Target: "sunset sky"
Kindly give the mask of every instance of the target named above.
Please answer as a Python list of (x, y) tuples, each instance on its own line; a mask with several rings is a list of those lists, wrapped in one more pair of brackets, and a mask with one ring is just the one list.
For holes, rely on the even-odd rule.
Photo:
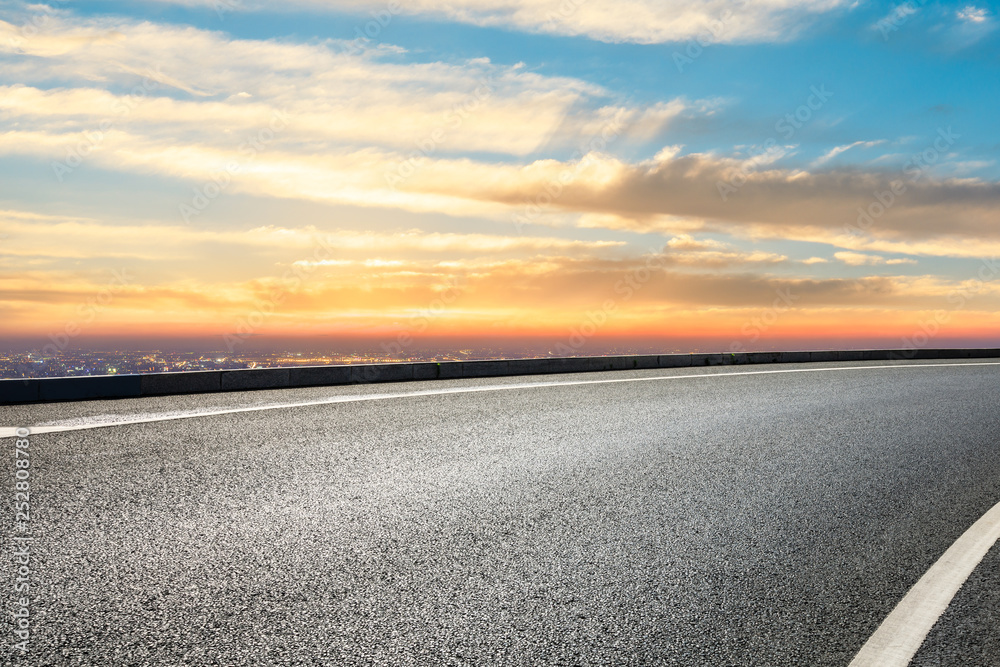
[(977, 344), (1000, 344), (1000, 39), (997, 3), (836, 0), (404, 0), (380, 2), (345, 0), (145, 0), (128, 2), (0, 3), (0, 337), (41, 347), (55, 336), (83, 345), (98, 339), (232, 341), (423, 338), (660, 341), (665, 351)]

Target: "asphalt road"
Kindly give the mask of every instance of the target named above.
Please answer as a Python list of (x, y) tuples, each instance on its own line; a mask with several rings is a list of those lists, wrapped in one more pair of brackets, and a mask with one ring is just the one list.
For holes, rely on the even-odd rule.
[[(949, 362), (949, 366), (873, 368), (879, 364), (831, 364), (822, 372), (759, 373), (763, 370), (815, 369), (818, 365), (687, 369), (274, 391), (0, 408), (0, 426), (93, 425), (111, 420), (352, 396), (369, 399), (30, 435), (31, 635), (27, 653), (6, 652), (8, 665), (847, 665), (901, 598), (967, 528), (1000, 501), (1000, 365)], [(992, 548), (917, 652), (913, 665), (1000, 665), (1000, 547)], [(14, 438), (3, 438), (4, 484), (0, 513), (4, 534), (13, 535)], [(9, 611), (16, 572), (8, 542), (0, 579)], [(545, 383), (651, 377), (676, 379), (549, 386)], [(475, 387), (498, 390), (402, 396), (421, 391)], [(13, 644), (12, 616), (5, 612), (0, 631)]]

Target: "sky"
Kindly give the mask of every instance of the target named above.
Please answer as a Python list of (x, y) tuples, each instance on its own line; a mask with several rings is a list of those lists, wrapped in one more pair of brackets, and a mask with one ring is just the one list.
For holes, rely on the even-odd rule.
[(0, 336), (11, 345), (81, 347), (107, 340), (227, 346), (369, 340), (402, 352), (431, 338), (463, 342), (532, 340), (545, 351), (580, 352), (600, 341), (685, 351), (996, 345), (1000, 326), (1000, 124), (1000, 36), (997, 2), (806, 0), (389, 0), (383, 3), (354, 0), (154, 0), (30, 3), (0, 0)]

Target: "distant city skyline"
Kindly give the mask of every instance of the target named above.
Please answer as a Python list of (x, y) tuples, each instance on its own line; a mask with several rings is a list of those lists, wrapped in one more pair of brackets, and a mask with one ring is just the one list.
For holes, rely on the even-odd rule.
[[(393, 362), (449, 361), (512, 358), (532, 358), (562, 355), (552, 350), (540, 352), (533, 348), (521, 348), (508, 345), (503, 348), (477, 347), (460, 349), (450, 346), (441, 349), (415, 348), (405, 353), (383, 348), (356, 349), (352, 351), (303, 352), (299, 351), (240, 351), (140, 350), (134, 351), (90, 350), (68, 350), (55, 354), (32, 352), (0, 352), (0, 379), (136, 374), (191, 371), (362, 364)], [(631, 354), (651, 351), (643, 348), (601, 347), (589, 349), (592, 354)], [(570, 357), (588, 353), (581, 350), (578, 355), (569, 349)]]
[(997, 2), (801, 0), (735, 3), (718, 0), (471, 0), (362, 2), (358, 0), (161, 0), (44, 3), (4, 0), (0, 10), (0, 349), (64, 355), (78, 349), (311, 350), (345, 341), (403, 356), (424, 345), (452, 351), (475, 347), (575, 354), (617, 346), (660, 351), (994, 346), (1000, 329), (1000, 128), (995, 121), (1000, 75)]
[[(0, 351), (0, 379), (33, 378), (219, 370), (378, 363), (504, 359), (523, 358), (650, 354), (727, 353), (739, 349), (738, 345), (725, 348), (725, 341), (703, 341), (699, 344), (677, 348), (653, 341), (637, 341), (633, 339), (618, 341), (589, 340), (579, 346), (573, 341), (516, 341), (505, 339), (491, 345), (481, 341), (439, 340), (431, 345), (413, 345), (403, 349), (385, 342), (375, 345), (363, 341), (352, 344), (342, 341), (324, 346), (315, 341), (281, 349), (258, 344), (237, 350), (210, 347), (211, 341), (181, 341), (168, 348), (119, 349), (109, 346), (93, 349), (69, 348), (55, 352), (29, 348)], [(794, 351), (816, 349), (876, 349), (889, 347), (875, 343), (870, 345), (828, 346), (824, 348), (798, 347), (791, 345), (766, 345), (749, 348), (743, 351)], [(934, 346), (903, 345), (901, 349), (910, 350), (926, 347), (969, 347), (969, 340), (939, 339)], [(981, 348), (1000, 347), (994, 340), (972, 341)]]

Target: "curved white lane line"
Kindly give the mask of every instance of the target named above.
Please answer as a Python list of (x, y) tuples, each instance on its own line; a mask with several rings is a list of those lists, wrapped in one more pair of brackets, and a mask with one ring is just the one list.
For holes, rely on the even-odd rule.
[(997, 504), (962, 535), (908, 592), (859, 652), (848, 667), (907, 667), (927, 635), (971, 573), (1000, 538), (1000, 504)]
[[(438, 395), (568, 386), (638, 382), (667, 381), (689, 379), (791, 373), (822, 372), (839, 372), (856, 370), (907, 369), (946, 367), (999, 366), (1000, 362), (956, 363), (852, 366), (844, 367), (804, 368), (734, 372), (725, 372), (615, 379), (555, 381), (466, 387), (456, 387), (405, 392), (363, 395), (344, 395), (298, 402), (262, 405), (239, 408), (225, 408), (143, 416), (138, 418), (97, 421), (82, 424), (62, 425), (57, 424), (28, 427), (31, 434), (75, 431), (144, 423), (150, 423), (219, 415), (314, 406), (330, 404)], [(14, 437), (19, 427), (0, 427), (0, 437)]]

